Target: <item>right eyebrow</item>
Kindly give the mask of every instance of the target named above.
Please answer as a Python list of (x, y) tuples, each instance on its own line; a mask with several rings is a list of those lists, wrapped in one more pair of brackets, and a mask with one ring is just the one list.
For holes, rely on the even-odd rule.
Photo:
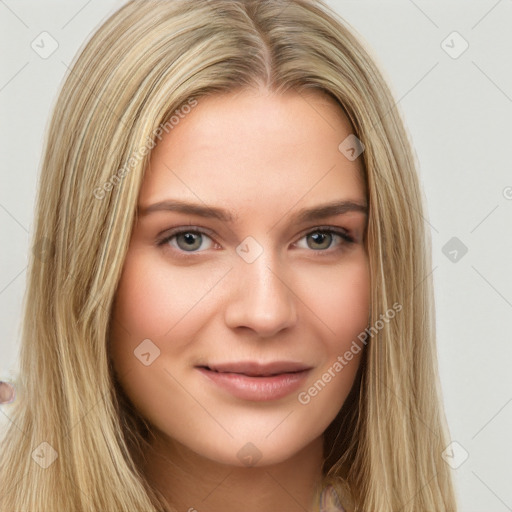
[(182, 213), (200, 216), (206, 218), (214, 218), (229, 223), (233, 223), (234, 219), (234, 215), (228, 211), (217, 207), (198, 204), (199, 203), (190, 203), (175, 199), (167, 199), (153, 204), (146, 207), (139, 207), (139, 215), (144, 216), (154, 212), (163, 211), (174, 211)]

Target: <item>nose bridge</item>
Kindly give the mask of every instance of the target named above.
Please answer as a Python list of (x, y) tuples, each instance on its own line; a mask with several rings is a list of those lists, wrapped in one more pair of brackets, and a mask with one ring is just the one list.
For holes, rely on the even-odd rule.
[(238, 256), (235, 260), (235, 270), (232, 277), (232, 288), (229, 295), (226, 311), (226, 321), (230, 327), (245, 326), (257, 331), (260, 336), (272, 336), (280, 330), (291, 326), (296, 320), (296, 309), (295, 298), (286, 281), (287, 273), (278, 256), (269, 244), (263, 245), (248, 237), (237, 249)]

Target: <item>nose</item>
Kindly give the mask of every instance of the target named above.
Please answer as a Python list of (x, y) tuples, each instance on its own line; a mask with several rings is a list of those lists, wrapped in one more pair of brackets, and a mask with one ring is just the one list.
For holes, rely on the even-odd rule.
[(282, 330), (292, 326), (297, 322), (296, 297), (292, 285), (287, 282), (286, 275), (281, 266), (276, 263), (274, 259), (266, 258), (262, 255), (251, 264), (241, 260), (237, 262), (236, 270), (231, 277), (231, 284), (232, 288), (229, 292), (225, 312), (225, 321), (227, 326), (233, 329), (243, 327), (253, 330), (259, 337), (272, 337)]

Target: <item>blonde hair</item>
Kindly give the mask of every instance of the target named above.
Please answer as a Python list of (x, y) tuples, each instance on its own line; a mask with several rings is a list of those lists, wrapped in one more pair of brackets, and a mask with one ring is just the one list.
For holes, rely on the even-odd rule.
[[(38, 192), (33, 243), (38, 249), (31, 255), (24, 306), (17, 401), (12, 405), (12, 422), (2, 442), (0, 465), (0, 512), (38, 511), (113, 512), (124, 510), (151, 512), (166, 510), (162, 496), (152, 489), (139, 468), (146, 424), (132, 412), (114, 378), (108, 350), (110, 314), (136, 214), (137, 199), (151, 149), (172, 118), (204, 96), (262, 84), (275, 93), (316, 91), (329, 94), (344, 109), (365, 149), (362, 155), (369, 208), (366, 238), (371, 278), (371, 326), (397, 302), (402, 312), (369, 337), (356, 381), (341, 411), (325, 433), (325, 484), (334, 484), (347, 510), (381, 512), (456, 511), (450, 472), (441, 455), (448, 438), (437, 369), (429, 236), (424, 227), (422, 199), (412, 150), (391, 93), (368, 52), (336, 14), (321, 1), (177, 0), (132, 0), (115, 13), (96, 32), (73, 63), (57, 101), (49, 127)], [(58, 458), (46, 469), (35, 462), (34, 449), (51, 446)]]

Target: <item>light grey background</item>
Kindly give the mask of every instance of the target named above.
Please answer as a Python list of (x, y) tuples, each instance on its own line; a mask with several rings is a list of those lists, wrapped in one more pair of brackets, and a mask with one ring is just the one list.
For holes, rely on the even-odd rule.
[[(451, 437), (456, 443), (446, 457), (452, 466), (462, 512), (503, 512), (512, 509), (512, 441), (512, 379), (510, 369), (512, 358), (510, 323), (512, 319), (512, 173), (510, 152), (512, 145), (512, 0), (461, 2), (332, 0), (328, 1), (365, 41), (391, 87), (417, 153), (428, 209), (433, 245), (433, 275), (435, 280), (440, 372)], [(67, 68), (78, 49), (102, 20), (125, 2), (118, 0), (60, 1), (38, 0), (0, 0), (1, 67), (0, 72), (0, 235), (0, 380), (10, 380), (16, 373), (21, 314), (34, 203), (44, 133), (52, 105)], [(9, 421), (9, 405), (0, 406), (0, 424)], [(59, 47), (49, 56), (39, 54), (51, 50), (52, 37)], [(461, 253), (461, 242), (467, 247), (467, 254)]]

